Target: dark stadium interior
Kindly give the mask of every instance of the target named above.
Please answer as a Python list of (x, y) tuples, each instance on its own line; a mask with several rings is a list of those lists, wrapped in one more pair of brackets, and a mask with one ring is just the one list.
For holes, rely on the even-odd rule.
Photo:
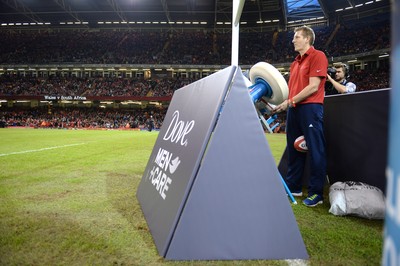
[[(162, 0), (140, 1), (118, 0), (96, 0), (84, 1), (62, 0), (48, 0), (34, 1), (20, 0), (16, 1), (2, 0), (0, 4), (0, 22), (5, 23), (36, 22), (49, 22), (56, 25), (62, 22), (89, 22), (89, 27), (96, 25), (98, 21), (109, 21), (113, 22), (120, 21), (132, 22), (177, 21), (192, 21), (207, 22), (207, 28), (215, 28), (218, 22), (232, 22), (232, 0)], [(331, 23), (362, 18), (375, 14), (390, 13), (390, 0), (374, 1), (352, 0), (320, 0), (319, 3), (326, 19)], [(290, 7), (284, 0), (249, 0), (244, 4), (241, 20), (247, 22), (251, 26), (257, 25), (257, 21), (275, 19), (279, 19), (279, 27), (284, 27), (287, 20), (286, 10)], [(309, 17), (314, 17), (316, 11), (308, 6), (301, 14), (302, 18)], [(335, 11), (342, 8), (347, 9), (339, 14)]]
[[(39, 126), (44, 121), (51, 121), (53, 127), (78, 127), (77, 116), (81, 127), (84, 120), (93, 127), (120, 127), (145, 125), (146, 118), (154, 114), (157, 126), (162, 124), (162, 117), (175, 90), (230, 65), (231, 61), (232, 1), (161, 0), (157, 1), (101, 0), (82, 1), (62, 0), (30, 1), (22, 0), (0, 0), (0, 119), (4, 125)], [(357, 85), (357, 91), (388, 88), (390, 77), (391, 28), (390, 11), (391, 5), (389, 0), (361, 1), (357, 0), (317, 1), (320, 7), (298, 5), (296, 12), (287, 12), (290, 5), (282, 0), (250, 0), (245, 2), (240, 22), (239, 65), (244, 71), (259, 61), (266, 61), (273, 65), (287, 77), (289, 65), (295, 56), (291, 42), (294, 27), (305, 24), (313, 27), (317, 35), (316, 47), (326, 53), (330, 63), (345, 62), (350, 66), (351, 78)]]

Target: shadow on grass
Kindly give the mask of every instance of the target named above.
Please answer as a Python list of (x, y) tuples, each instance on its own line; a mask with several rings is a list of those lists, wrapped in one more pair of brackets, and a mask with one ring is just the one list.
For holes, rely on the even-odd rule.
[(52, 213), (42, 213), (27, 212), (18, 214), (18, 218), (14, 217), (1, 219), (0, 224), (0, 233), (1, 237), (0, 244), (0, 265), (118, 265), (129, 262), (136, 265), (136, 259), (133, 257), (121, 260), (124, 256), (121, 252), (110, 244), (107, 235), (100, 235), (91, 230), (81, 224), (75, 219), (64, 214)]
[(155, 247), (145, 219), (142, 211), (138, 201), (136, 195), (137, 188), (141, 179), (141, 176), (134, 174), (122, 174), (113, 172), (109, 172), (107, 175), (107, 195), (115, 209), (131, 224), (133, 229), (137, 232), (147, 245), (147, 249), (154, 249)]

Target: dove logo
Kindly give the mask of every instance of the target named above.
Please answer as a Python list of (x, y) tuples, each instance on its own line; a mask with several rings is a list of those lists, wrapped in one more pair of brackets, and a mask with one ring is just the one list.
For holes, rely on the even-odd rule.
[(173, 117), (171, 122), (163, 138), (163, 140), (168, 140), (172, 142), (173, 143), (180, 143), (181, 146), (187, 146), (188, 141), (187, 140), (187, 136), (193, 128), (195, 123), (195, 121), (193, 120), (184, 122), (179, 120), (179, 111), (177, 110), (173, 113)]
[(176, 158), (172, 160), (169, 166), (169, 171), (172, 175), (175, 172), (179, 165), (181, 161), (180, 161), (179, 157), (176, 157)]

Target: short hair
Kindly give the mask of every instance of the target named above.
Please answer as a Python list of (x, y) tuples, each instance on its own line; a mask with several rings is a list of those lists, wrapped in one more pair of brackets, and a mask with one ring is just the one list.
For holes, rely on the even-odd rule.
[(296, 27), (294, 30), (294, 32), (302, 31), (304, 37), (308, 37), (310, 40), (310, 45), (313, 45), (315, 40), (315, 34), (312, 28), (304, 25), (305, 26)]
[(336, 69), (340, 69), (340, 67), (343, 71), (346, 78), (349, 77), (349, 66), (347, 64), (339, 62), (340, 63), (334, 63), (333, 65)]

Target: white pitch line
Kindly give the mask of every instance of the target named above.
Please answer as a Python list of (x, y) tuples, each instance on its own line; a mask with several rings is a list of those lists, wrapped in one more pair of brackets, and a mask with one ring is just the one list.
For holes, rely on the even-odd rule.
[(17, 152), (6, 153), (4, 154), (0, 154), (0, 157), (5, 156), (20, 154), (30, 153), (34, 152), (38, 152), (48, 150), (63, 148), (68, 147), (82, 145), (86, 143), (78, 143), (76, 144), (71, 144), (59, 146), (50, 147), (44, 148), (33, 150), (29, 150)]

